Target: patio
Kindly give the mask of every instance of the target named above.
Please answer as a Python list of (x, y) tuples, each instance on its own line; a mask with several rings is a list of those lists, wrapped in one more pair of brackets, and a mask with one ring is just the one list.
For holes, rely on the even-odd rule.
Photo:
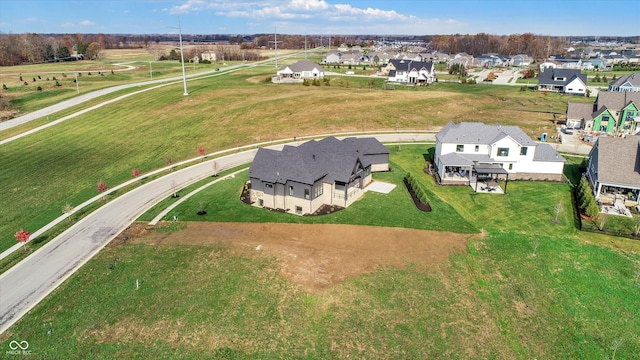
[(470, 183), (470, 186), (474, 189), (476, 193), (504, 194), (505, 192), (500, 186), (498, 181), (489, 180), (487, 181), (478, 181)]
[(614, 215), (621, 216), (632, 217), (631, 211), (626, 207), (621, 199), (617, 199), (612, 205), (604, 204), (601, 207), (601, 213), (609, 215)]

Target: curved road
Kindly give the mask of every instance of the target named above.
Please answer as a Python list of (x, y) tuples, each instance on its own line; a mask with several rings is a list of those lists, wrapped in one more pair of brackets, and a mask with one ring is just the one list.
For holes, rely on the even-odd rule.
[[(206, 161), (172, 173), (141, 186), (111, 201), (92, 213), (0, 276), (0, 334), (6, 330), (69, 277), (150, 207), (172, 194), (175, 188), (181, 188), (206, 177), (212, 175), (212, 162), (216, 161), (221, 170), (252, 162), (258, 143), (248, 150)], [(411, 142), (434, 141), (435, 133), (390, 133), (384, 134), (363, 135), (376, 137), (382, 142)], [(268, 148), (279, 149), (284, 145), (275, 145)]]

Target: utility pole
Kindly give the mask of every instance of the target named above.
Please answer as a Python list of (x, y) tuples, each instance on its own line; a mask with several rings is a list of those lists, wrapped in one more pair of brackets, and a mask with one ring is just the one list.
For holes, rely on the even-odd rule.
[(178, 15), (178, 21), (179, 25), (178, 30), (179, 28), (179, 38), (181, 55), (182, 69), (183, 76), (184, 94), (182, 95), (188, 95), (187, 85), (186, 80), (186, 75), (184, 61), (184, 56), (182, 40), (181, 33), (180, 17)]
[(274, 30), (274, 39), (273, 43), (275, 44), (275, 67), (278, 68), (278, 46), (279, 41), (277, 41), (277, 32), (275, 27)]

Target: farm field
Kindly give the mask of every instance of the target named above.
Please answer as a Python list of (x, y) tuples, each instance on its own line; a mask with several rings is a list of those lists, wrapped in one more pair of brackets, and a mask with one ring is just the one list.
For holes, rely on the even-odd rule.
[[(149, 230), (140, 222), (119, 237), (0, 337), (0, 344), (15, 339), (28, 339), (33, 356), (48, 358), (294, 358), (526, 358), (633, 359), (640, 350), (640, 325), (636, 300), (640, 295), (640, 259), (637, 242), (576, 231), (569, 184), (557, 183), (510, 182), (508, 196), (472, 194), (469, 187), (440, 187), (422, 172), (430, 146), (391, 146), (393, 172), (374, 175), (374, 179), (399, 185), (406, 171), (419, 175), (435, 212), (419, 213), (400, 185), (388, 195), (369, 193), (345, 211), (318, 218), (302, 218), (248, 207), (236, 200), (244, 178), (240, 176), (207, 189), (176, 209), (181, 221)], [(209, 152), (264, 141), (329, 132), (410, 129), (437, 129), (450, 121), (475, 121), (519, 125), (534, 138), (541, 132), (553, 132), (553, 113), (564, 113), (567, 98), (559, 95), (520, 91), (517, 87), (438, 84), (429, 88), (382, 90), (381, 83), (364, 78), (334, 77), (319, 86), (280, 86), (263, 82), (275, 69), (267, 65), (189, 82), (190, 96), (182, 96), (182, 83), (140, 94), (0, 147), (4, 159), (0, 185), (7, 190), (0, 206), (0, 248), (5, 249), (15, 243), (13, 235), (21, 226), (32, 232), (60, 215), (65, 204), (76, 205), (97, 194), (97, 181), (113, 186), (130, 179), (133, 167), (145, 173), (178, 161), (198, 156), (199, 145)], [(194, 215), (201, 201), (205, 201), (207, 216)], [(558, 223), (552, 222), (558, 201), (563, 204)], [(569, 163), (568, 173), (574, 178), (576, 161)], [(344, 246), (340, 234), (357, 240)], [(283, 238), (285, 233), (296, 233), (300, 239)], [(157, 208), (141, 218), (148, 221)]]

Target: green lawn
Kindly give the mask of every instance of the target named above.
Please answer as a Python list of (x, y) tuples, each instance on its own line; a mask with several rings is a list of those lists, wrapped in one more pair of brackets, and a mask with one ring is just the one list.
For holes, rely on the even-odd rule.
[[(170, 247), (133, 244), (106, 248), (90, 261), (74, 276), (0, 337), (0, 343), (27, 340), (33, 357), (78, 359), (85, 358), (139, 358), (327, 359), (336, 358), (500, 358), (521, 359), (538, 358), (593, 359), (612, 358), (614, 343), (622, 341), (616, 352), (616, 359), (634, 359), (640, 351), (640, 311), (636, 301), (640, 296), (639, 257), (565, 238), (496, 232), (481, 240), (470, 241), (468, 252), (452, 257), (451, 264), (436, 271), (409, 265), (406, 269), (381, 268), (318, 294), (307, 293), (280, 275), (280, 261), (261, 253), (244, 251), (227, 244)], [(114, 270), (108, 269), (114, 258), (118, 260)], [(134, 289), (138, 279), (141, 289)]]
[[(416, 208), (402, 180), (406, 173), (392, 163), (393, 172), (374, 174), (374, 180), (397, 184), (396, 188), (388, 194), (369, 192), (347, 209), (323, 216), (306, 217), (269, 211), (245, 204), (239, 200), (240, 191), (244, 183), (248, 180), (246, 171), (233, 178), (212, 186), (193, 196), (169, 213), (167, 219), (171, 219), (175, 216), (182, 221), (262, 222), (321, 224), (325, 223), (342, 224), (354, 224), (423, 229), (464, 233), (473, 233), (479, 230), (465, 220), (450, 206), (431, 193), (430, 201), (433, 211), (429, 213), (422, 212)], [(146, 214), (140, 219), (149, 222), (159, 211), (155, 210)], [(197, 215), (201, 202), (207, 212), (204, 216)]]

